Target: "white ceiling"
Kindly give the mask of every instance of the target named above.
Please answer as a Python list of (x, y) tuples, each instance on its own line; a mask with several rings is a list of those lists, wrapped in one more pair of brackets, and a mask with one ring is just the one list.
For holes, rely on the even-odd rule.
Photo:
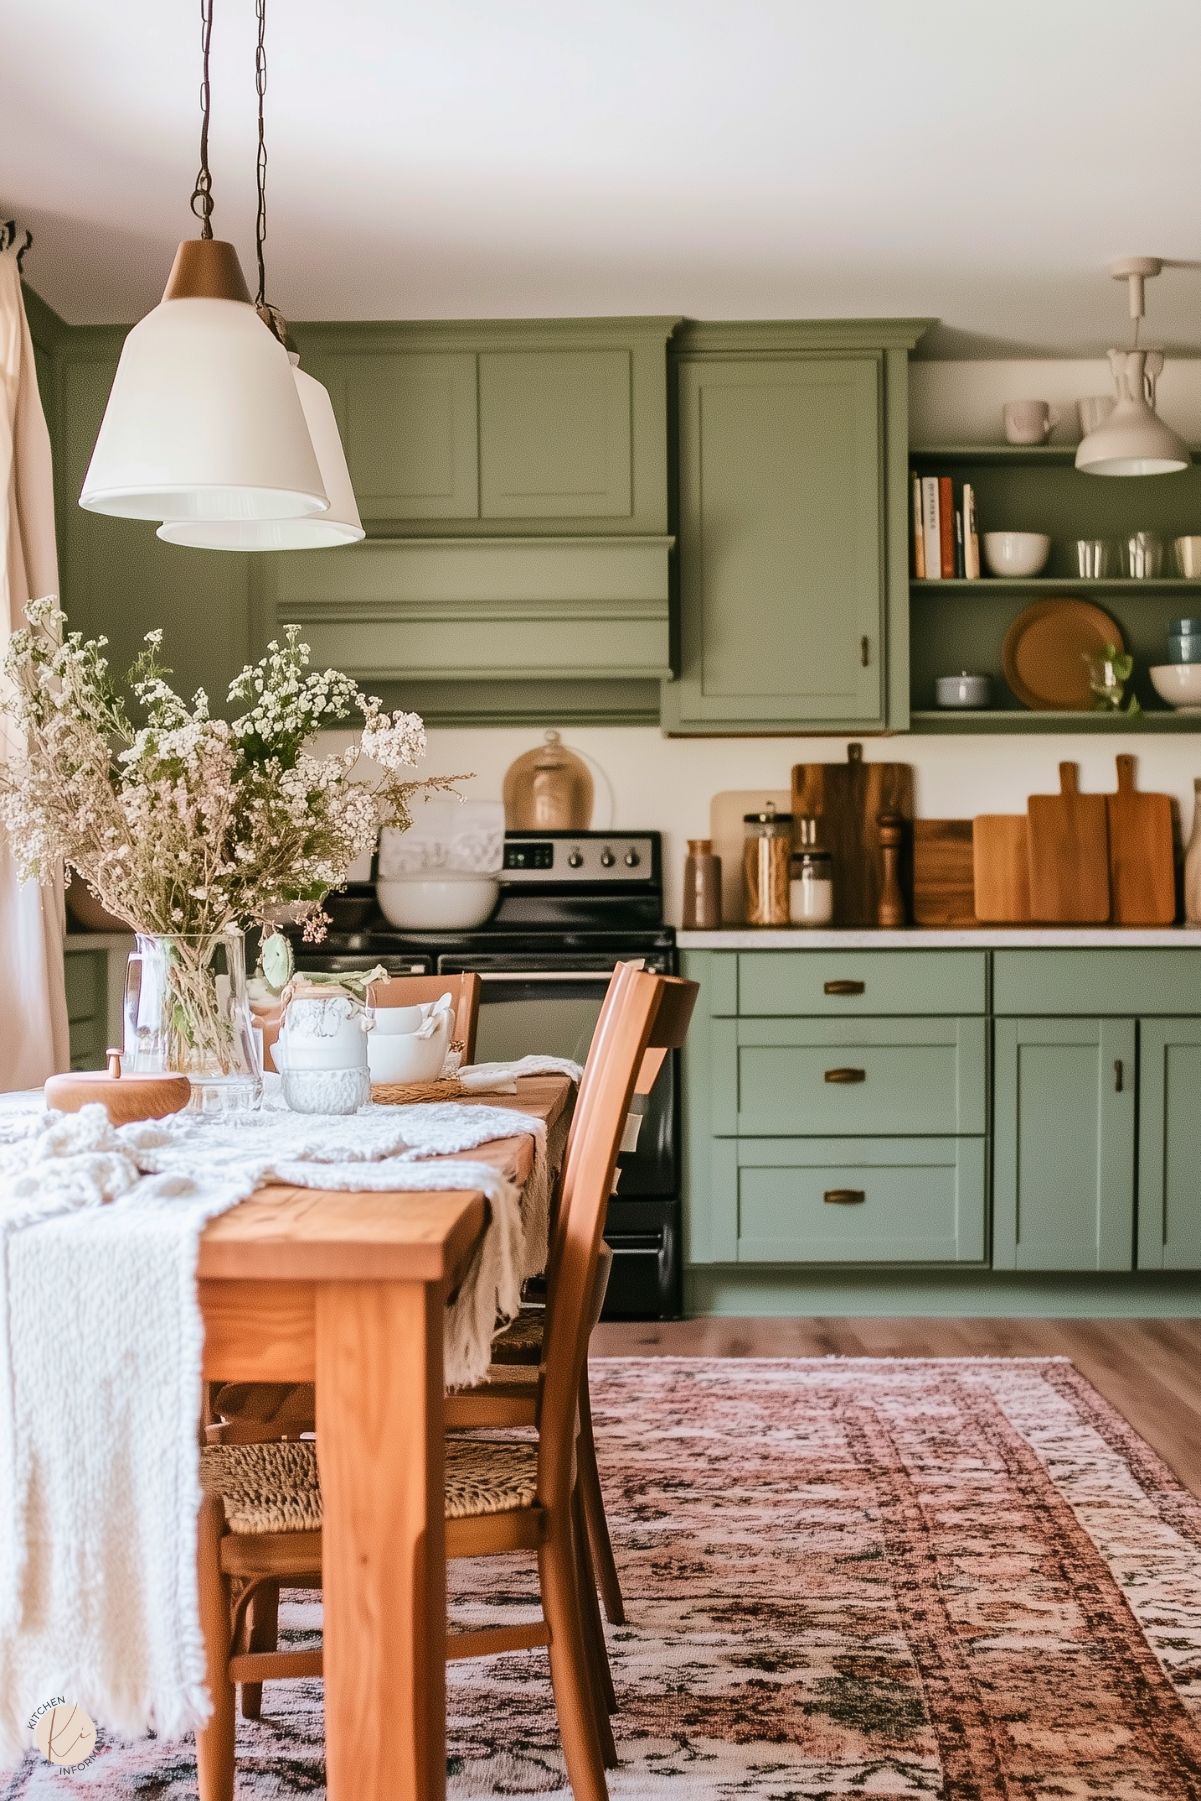
[[(944, 322), (930, 345), (941, 353), (1094, 352), (1122, 335), (1124, 301), (1103, 266), (1124, 252), (1201, 258), (1201, 4), (1190, 0), (725, 0), (268, 0), (271, 297), (295, 319), (683, 312), (700, 318), (934, 314)], [(178, 238), (191, 234), (187, 204), (197, 160), (198, 6), (189, 0), (5, 0), (0, 52), (0, 216), (16, 215), (36, 233), (26, 277), (71, 322), (129, 321), (157, 300)], [(249, 274), (253, 259), (253, 0), (215, 0), (213, 151), (216, 234), (234, 236)], [(1201, 351), (1201, 271), (1169, 270), (1149, 291), (1149, 338)]]

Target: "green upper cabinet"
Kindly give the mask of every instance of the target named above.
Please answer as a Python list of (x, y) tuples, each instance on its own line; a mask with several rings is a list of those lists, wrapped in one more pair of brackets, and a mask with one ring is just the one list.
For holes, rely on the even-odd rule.
[(295, 330), (305, 367), (330, 390), (362, 516), (368, 526), (413, 535), (527, 535), (592, 532), (667, 535), (667, 344), (675, 319), (611, 319), (300, 326)]
[(674, 355), (678, 451), (678, 676), (662, 690), (665, 730), (704, 733), (882, 729), (906, 724), (906, 358), (921, 326), (864, 321), (832, 326), (686, 326)]
[(385, 351), (354, 350), (305, 356), (305, 368), (328, 388), (339, 424), (359, 508), (363, 520), (474, 519), (479, 515), (478, 406), (476, 358), (470, 350), (420, 352), (399, 347)]
[(164, 655), (174, 671), (174, 684), (185, 696), (204, 686), (219, 711), (229, 681), (258, 649), (249, 596), (249, 557), (244, 554), (187, 549), (160, 542), (153, 523), (86, 512), (77, 503), (115, 373), (122, 333), (80, 331), (59, 358), (55, 471), (62, 602), (74, 629), (109, 637), (109, 662), (122, 673), (139, 653), (145, 633), (160, 626), (165, 630)]

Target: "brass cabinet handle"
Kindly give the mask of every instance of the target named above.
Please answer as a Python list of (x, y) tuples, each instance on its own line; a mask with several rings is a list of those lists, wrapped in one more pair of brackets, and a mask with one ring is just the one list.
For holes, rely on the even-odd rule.
[(865, 1082), (867, 1072), (862, 1068), (840, 1067), (826, 1070), (824, 1076), (824, 1082), (832, 1084), (852, 1084)]
[(1115, 1062), (1114, 1066), (1115, 1086), (1115, 1092), (1122, 1093), (1124, 1085), (1124, 1069), (1123, 1060), (1119, 1058)]
[(846, 1189), (829, 1189), (824, 1192), (823, 1199), (826, 1204), (850, 1205), (863, 1203), (866, 1199), (865, 1190), (845, 1188)]
[(862, 995), (865, 991), (866, 983), (860, 980), (837, 979), (824, 982), (824, 993), (829, 996), (849, 996)]

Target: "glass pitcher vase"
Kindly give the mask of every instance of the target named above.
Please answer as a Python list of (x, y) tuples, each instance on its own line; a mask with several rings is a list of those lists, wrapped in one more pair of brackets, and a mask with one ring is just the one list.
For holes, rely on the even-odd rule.
[(262, 1102), (261, 1061), (248, 998), (244, 934), (237, 930), (204, 935), (136, 935), (136, 949), (129, 959), (125, 992), (125, 1067), (137, 1072), (166, 1071), (187, 1075), (192, 1085), (191, 1112), (254, 1111)]

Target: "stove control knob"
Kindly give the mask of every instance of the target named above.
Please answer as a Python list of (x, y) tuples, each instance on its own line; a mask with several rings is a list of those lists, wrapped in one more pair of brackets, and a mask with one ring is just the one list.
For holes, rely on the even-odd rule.
[(640, 858), (638, 852), (632, 848), (626, 852), (624, 859), (625, 865), (630, 868), (637, 868), (640, 863)]
[(611, 868), (615, 865), (616, 859), (612, 849), (607, 846), (601, 851), (600, 860), (601, 867), (607, 869)]
[(568, 867), (574, 870), (582, 867), (584, 859), (581, 853), (578, 849), (573, 849), (570, 853), (567, 859)]

